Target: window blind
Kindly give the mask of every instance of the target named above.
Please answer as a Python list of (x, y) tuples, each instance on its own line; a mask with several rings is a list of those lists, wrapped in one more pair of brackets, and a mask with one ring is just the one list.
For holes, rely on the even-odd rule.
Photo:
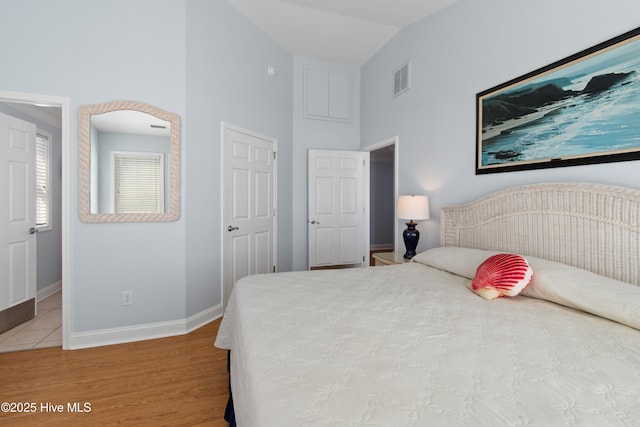
[(48, 136), (38, 133), (36, 139), (35, 185), (36, 207), (36, 227), (41, 228), (46, 228), (51, 226), (51, 202), (50, 179), (50, 158), (51, 154), (50, 143), (50, 139)]
[(113, 152), (113, 174), (114, 209), (114, 213), (139, 213), (143, 212), (160, 213), (164, 211), (164, 157), (162, 153), (117, 153)]

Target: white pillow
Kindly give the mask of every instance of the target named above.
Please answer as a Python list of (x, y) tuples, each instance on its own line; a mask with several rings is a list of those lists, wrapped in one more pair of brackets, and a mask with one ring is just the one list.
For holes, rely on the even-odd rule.
[[(545, 300), (600, 316), (640, 330), (640, 286), (619, 281), (568, 265), (529, 256), (525, 256), (533, 271), (532, 281), (519, 295)], [(442, 247), (428, 250), (414, 256), (413, 261), (472, 279), (479, 265), (491, 256), (502, 252), (466, 248)]]
[(593, 273), (582, 269), (534, 257), (526, 257), (533, 270), (533, 280), (520, 294), (531, 297), (551, 301), (562, 305), (591, 313), (626, 325), (640, 330), (640, 287), (629, 283), (623, 282)]
[(501, 252), (458, 247), (438, 247), (419, 253), (412, 258), (412, 261), (416, 262), (471, 279), (475, 277), (477, 269), (487, 258)]

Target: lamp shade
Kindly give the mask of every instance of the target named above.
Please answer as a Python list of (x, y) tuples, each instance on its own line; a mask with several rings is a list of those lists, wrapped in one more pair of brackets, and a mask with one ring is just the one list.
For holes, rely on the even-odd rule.
[(401, 195), (398, 199), (397, 213), (400, 219), (417, 220), (426, 220), (430, 218), (429, 209), (429, 201), (427, 196), (407, 195)]

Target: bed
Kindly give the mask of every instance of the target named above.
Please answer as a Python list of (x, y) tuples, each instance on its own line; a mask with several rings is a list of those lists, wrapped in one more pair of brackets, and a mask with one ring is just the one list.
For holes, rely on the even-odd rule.
[[(640, 420), (640, 190), (588, 183), (550, 183), (523, 186), (498, 192), (464, 205), (441, 209), (441, 246), (418, 254), (412, 262), (400, 265), (340, 270), (281, 273), (246, 277), (235, 284), (214, 345), (230, 350), (230, 387), (237, 426), (639, 426)], [(479, 265), (498, 252), (523, 255), (533, 272), (532, 280), (518, 296), (485, 300), (469, 289)]]

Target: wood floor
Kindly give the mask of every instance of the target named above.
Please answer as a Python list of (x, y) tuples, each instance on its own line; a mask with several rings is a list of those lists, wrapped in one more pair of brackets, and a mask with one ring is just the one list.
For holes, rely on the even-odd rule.
[[(223, 417), (227, 396), (228, 376), (226, 370), (226, 351), (215, 348), (213, 344), (220, 323), (219, 319), (187, 335), (139, 342), (79, 350), (65, 351), (55, 348), (0, 354), (0, 402), (14, 402), (14, 409), (35, 409), (35, 413), (11, 413), (0, 411), (0, 426), (23, 426), (27, 425), (50, 426), (72, 425), (93, 426), (123, 425), (138, 426), (228, 426)], [(62, 411), (52, 411), (61, 405)]]

